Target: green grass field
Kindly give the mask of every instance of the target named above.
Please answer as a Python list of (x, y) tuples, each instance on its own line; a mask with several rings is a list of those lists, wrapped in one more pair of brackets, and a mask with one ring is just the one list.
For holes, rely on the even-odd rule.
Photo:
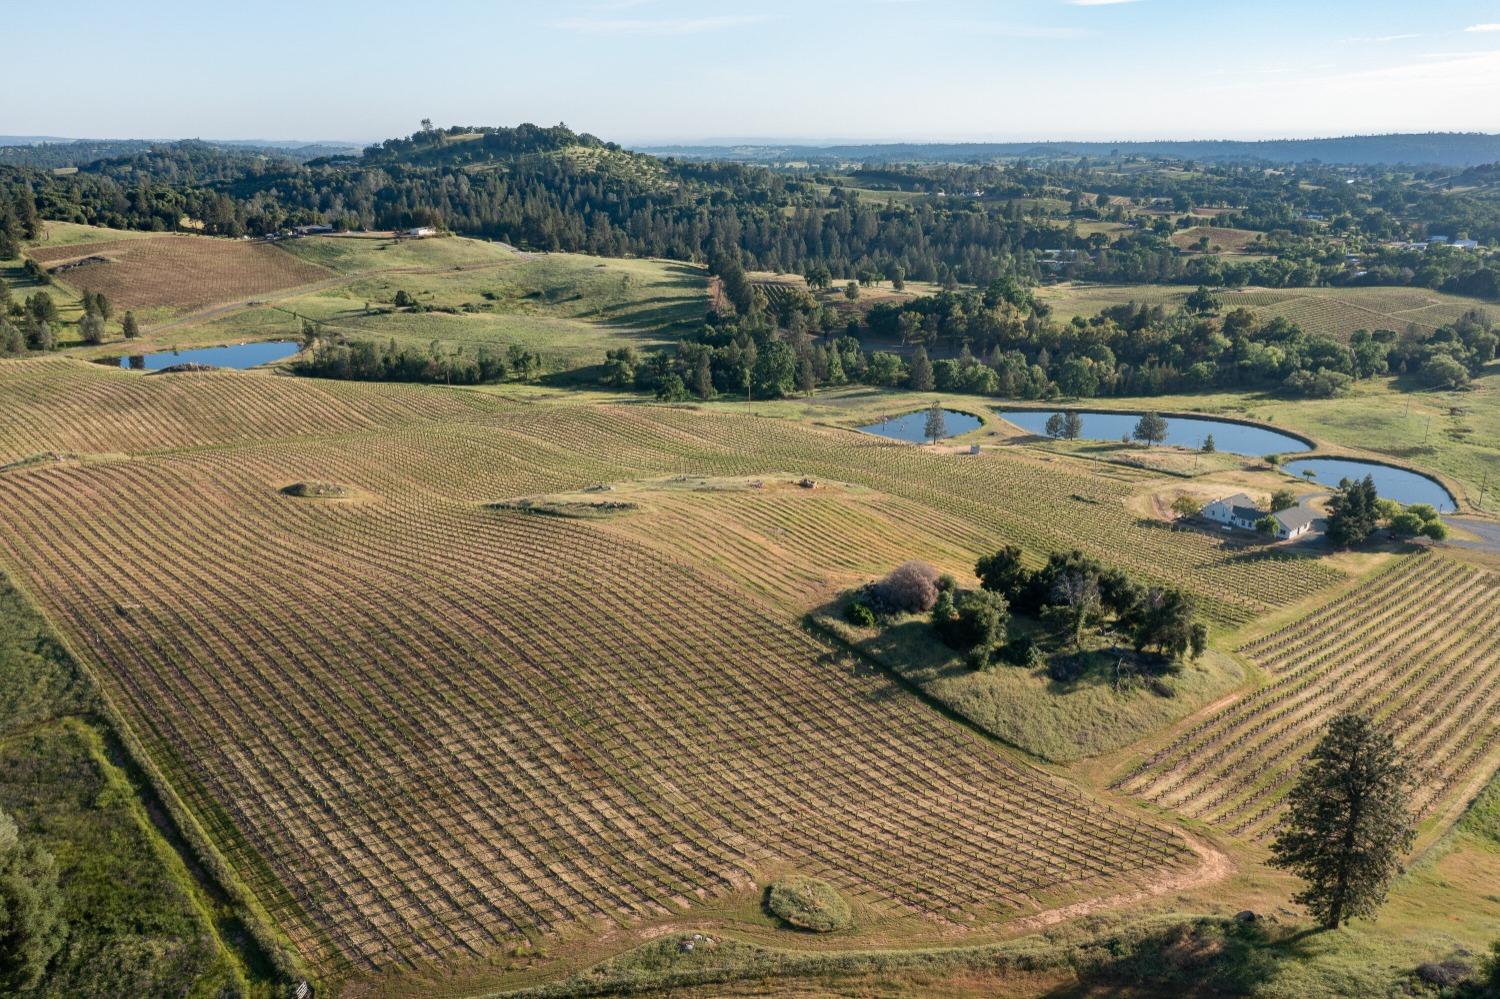
[[(221, 988), (246, 987), (246, 970), (222, 942), (216, 920), (226, 916), (195, 882), (183, 860), (148, 815), (128, 762), (98, 716), (98, 703), (91, 684), (5, 577), (0, 575), (0, 683), (7, 695), (0, 702), (0, 808), (14, 817), (22, 835), (33, 838), (57, 858), (67, 935), (42, 987), (23, 996), (134, 995), (212, 995)], [(257, 991), (265, 984), (258, 967), (251, 972)]]
[[(256, 339), (299, 339), (304, 318), (330, 333), (424, 347), (435, 342), (449, 350), (505, 349), (515, 344), (542, 355), (546, 369), (559, 372), (601, 364), (605, 351), (617, 347), (653, 348), (671, 342), (705, 315), (707, 278), (697, 267), (666, 261), (603, 259), (564, 254), (522, 254), (495, 243), (453, 238), (396, 241), (364, 236), (331, 236), (288, 241), (282, 246), (296, 255), (340, 274), (347, 280), (322, 282), (315, 291), (270, 296), (275, 301), (162, 328), (129, 345), (116, 340), (84, 352), (85, 356), (241, 342)], [(392, 303), (398, 290), (415, 297), (425, 311), (398, 310)]]

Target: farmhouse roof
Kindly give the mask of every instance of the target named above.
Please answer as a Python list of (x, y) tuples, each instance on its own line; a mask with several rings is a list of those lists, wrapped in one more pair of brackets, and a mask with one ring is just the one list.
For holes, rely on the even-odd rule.
[(1240, 520), (1255, 521), (1260, 519), (1264, 514), (1257, 506), (1252, 498), (1242, 492), (1216, 501), (1229, 507), (1232, 516)]
[(1310, 526), (1316, 516), (1315, 512), (1306, 506), (1300, 505), (1277, 512), (1274, 517), (1283, 527), (1290, 531), (1306, 526)]

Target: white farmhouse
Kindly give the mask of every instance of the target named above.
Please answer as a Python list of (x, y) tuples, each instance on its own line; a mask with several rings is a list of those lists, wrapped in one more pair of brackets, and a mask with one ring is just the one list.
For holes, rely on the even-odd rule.
[[(1235, 528), (1250, 531), (1256, 530), (1258, 522), (1267, 516), (1248, 495), (1241, 493), (1213, 501), (1201, 509), (1200, 514), (1203, 518)], [(1276, 525), (1275, 536), (1281, 540), (1290, 540), (1306, 534), (1311, 528), (1315, 519), (1315, 513), (1305, 506), (1300, 505), (1270, 514)]]
[(1248, 495), (1242, 493), (1212, 501), (1199, 512), (1203, 518), (1246, 530), (1254, 530), (1257, 522), (1265, 515)]

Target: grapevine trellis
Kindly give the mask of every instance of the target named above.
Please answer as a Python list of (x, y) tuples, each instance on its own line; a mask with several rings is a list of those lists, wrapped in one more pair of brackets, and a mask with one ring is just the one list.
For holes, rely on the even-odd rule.
[[(584, 919), (651, 919), (753, 884), (765, 868), (789, 862), (875, 904), (949, 920), (1030, 910), (1043, 900), (1147, 884), (1195, 860), (1178, 835), (1111, 808), (935, 719), (880, 678), (858, 675), (798, 628), (709, 573), (589, 525), (489, 510), (481, 500), (611, 478), (628, 466), (668, 473), (707, 463), (723, 472), (792, 459), (832, 462), (828, 436), (738, 418), (705, 420), (707, 433), (654, 412), (563, 409), (469, 413), (467, 422), (333, 433), (109, 462), (37, 465), (0, 474), (0, 496), (13, 518), (0, 550), (101, 674), (188, 803), (303, 953), (322, 967), (377, 968), (396, 962), (487, 955), (529, 933), (556, 931)], [(362, 491), (357, 502), (307, 502), (279, 493), (292, 478), (338, 481)], [(749, 517), (770, 529), (777, 510), (757, 503)], [(224, 375), (222, 388), (281, 381)], [(818, 532), (792, 515), (785, 523), (799, 538)]]
[(1116, 783), (1117, 788), (1244, 836), (1261, 839), (1269, 836), (1301, 759), (1311, 750), (1330, 716), (1342, 710), (1359, 709), (1389, 727), (1419, 776), (1413, 802), (1423, 816), (1436, 810), (1455, 788), (1492, 764), (1495, 749), (1500, 746), (1500, 636), (1486, 625), (1500, 609), (1500, 575), (1436, 553), (1399, 559), (1359, 586), (1308, 615), (1246, 646), (1243, 651), (1271, 674), (1273, 681), (1199, 721)]

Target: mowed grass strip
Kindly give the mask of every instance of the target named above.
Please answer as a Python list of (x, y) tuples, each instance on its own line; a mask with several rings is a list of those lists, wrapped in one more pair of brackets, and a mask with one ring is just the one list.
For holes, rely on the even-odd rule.
[[(293, 446), (265, 447), (82, 466), (38, 466), (0, 475), (0, 495), (22, 525), (0, 545), (80, 648), (89, 649), (158, 757), (169, 762), (195, 810), (217, 829), (235, 863), (311, 960), (336, 973), (376, 970), (407, 961), (477, 957), (585, 919), (655, 918), (751, 885), (765, 866), (792, 864), (871, 904), (947, 920), (1000, 918), (1059, 895), (1147, 881), (1193, 860), (1178, 837), (1108, 807), (995, 751), (895, 692), (882, 678), (857, 676), (799, 630), (712, 577), (578, 522), (498, 512), (440, 495), (443, 477), (463, 481), (474, 468), (437, 459), (390, 468), (369, 438), (324, 480), (350, 481), (372, 493), (365, 503), (311, 504), (280, 495), (281, 476), (301, 478), (333, 442)], [(476, 450), (496, 462), (504, 436)], [(378, 487), (414, 473), (407, 490)]]
[(1422, 815), (1434, 814), (1450, 793), (1492, 762), (1500, 743), (1500, 641), (1488, 624), (1500, 610), (1500, 574), (1438, 553), (1404, 558), (1352, 591), (1242, 650), (1271, 675), (1270, 683), (1204, 718), (1117, 783), (1125, 791), (1246, 837), (1263, 839), (1270, 833), (1299, 764), (1334, 713), (1355, 708), (1386, 724), (1420, 775), (1415, 801)]

